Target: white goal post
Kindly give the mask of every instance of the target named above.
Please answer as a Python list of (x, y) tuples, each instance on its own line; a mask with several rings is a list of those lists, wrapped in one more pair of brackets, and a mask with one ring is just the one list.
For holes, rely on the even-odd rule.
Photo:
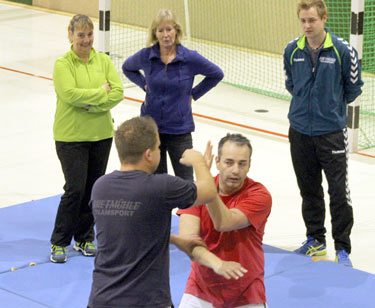
[[(358, 54), (358, 61), (361, 62), (363, 53), (363, 32), (364, 10), (365, 0), (351, 0), (351, 25), (350, 42), (351, 46), (357, 50)], [(360, 102), (360, 96), (355, 101), (348, 105), (347, 114), (348, 139), (349, 145), (349, 152), (358, 152), (359, 128)], [(353, 78), (357, 78), (359, 76), (352, 76)]]

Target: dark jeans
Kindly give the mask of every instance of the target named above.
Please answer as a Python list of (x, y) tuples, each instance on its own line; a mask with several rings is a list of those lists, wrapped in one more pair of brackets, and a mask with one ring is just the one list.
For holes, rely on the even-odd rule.
[(179, 163), (179, 160), (186, 149), (191, 149), (193, 146), (191, 133), (179, 135), (165, 134), (159, 134), (160, 140), (160, 152), (161, 156), (160, 163), (155, 173), (167, 173), (167, 152), (168, 152), (174, 171), (175, 175), (187, 180), (194, 180), (192, 167), (188, 167)]
[(325, 211), (324, 194), (322, 184), (322, 170), (324, 171), (328, 185), (328, 191), (330, 198), (330, 210), (332, 226), (332, 235), (335, 242), (335, 250), (344, 249), (349, 253), (351, 252), (350, 234), (353, 224), (353, 212), (348, 185), (348, 174), (347, 157), (348, 153), (347, 134), (346, 130), (331, 133), (325, 135), (312, 137), (307, 135), (302, 134), (291, 128), (289, 130), (289, 138), (293, 165), (302, 198), (302, 212), (308, 235), (312, 236), (324, 244), (326, 230), (324, 226), (325, 216)]
[(105, 173), (106, 168), (112, 143), (112, 138), (94, 142), (62, 142), (56, 141), (56, 151), (61, 164), (65, 179), (64, 192), (61, 198), (56, 217), (54, 229), (51, 238), (52, 245), (65, 246), (69, 246), (73, 237), (77, 241), (94, 241), (94, 224), (92, 211), (89, 205), (92, 187), (95, 181)]

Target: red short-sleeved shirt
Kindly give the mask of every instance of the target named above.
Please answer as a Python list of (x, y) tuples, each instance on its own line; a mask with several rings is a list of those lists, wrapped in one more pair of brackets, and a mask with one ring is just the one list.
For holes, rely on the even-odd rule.
[[(237, 280), (227, 280), (223, 277), (218, 275), (211, 269), (192, 261), (192, 269), (189, 276), (186, 287), (185, 292), (196, 296), (213, 304), (214, 307), (223, 308), (234, 307), (249, 304), (258, 304), (266, 302), (264, 279), (264, 252), (262, 246), (265, 224), (270, 213), (272, 202), (271, 196), (267, 189), (261, 184), (254, 181), (247, 177), (241, 190), (230, 196), (220, 196), (223, 202), (229, 208), (237, 208), (247, 216), (251, 224), (250, 226), (242, 229), (228, 232), (217, 232), (214, 228), (212, 221), (205, 205), (201, 205), (178, 211), (177, 215), (186, 214), (190, 214), (200, 217), (201, 236), (207, 245), (208, 249), (217, 256), (222, 259), (228, 261), (237, 261), (249, 271), (241, 278)], [(216, 186), (219, 182), (219, 175), (215, 176)]]

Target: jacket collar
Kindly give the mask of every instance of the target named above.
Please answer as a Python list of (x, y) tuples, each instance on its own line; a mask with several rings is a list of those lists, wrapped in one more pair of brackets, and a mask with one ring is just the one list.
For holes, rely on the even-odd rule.
[[(184, 47), (180, 44), (179, 43), (176, 47), (176, 56), (174, 60), (171, 62), (176, 62), (181, 61), (182, 63), (185, 59), (184, 52)], [(160, 53), (160, 48), (159, 43), (157, 43), (151, 47), (151, 50), (149, 56), (149, 60), (154, 59), (159, 59), (161, 58)]]
[[(332, 36), (328, 28), (325, 28), (326, 34), (327, 32), (326, 37), (323, 46), (323, 48), (328, 48), (333, 46), (332, 37)], [(301, 36), (297, 42), (297, 47), (300, 49), (304, 49), (306, 45), (306, 36), (304, 35), (302, 36)]]
[[(81, 61), (82, 63), (82, 61), (78, 56), (73, 49), (73, 47), (71, 44), (71, 53), (74, 60)], [(87, 63), (88, 63), (96, 56), (96, 52), (94, 48), (91, 48), (91, 50), (89, 58)]]

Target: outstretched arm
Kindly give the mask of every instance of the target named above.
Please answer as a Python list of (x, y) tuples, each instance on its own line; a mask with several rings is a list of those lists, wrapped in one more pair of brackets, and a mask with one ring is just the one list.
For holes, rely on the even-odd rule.
[(170, 237), (170, 243), (175, 245), (177, 247), (182, 251), (186, 253), (190, 258), (190, 259), (194, 259), (193, 258), (192, 252), (195, 247), (199, 246), (206, 247), (206, 245), (202, 239), (202, 238), (197, 235), (193, 234), (179, 235), (171, 234)]
[[(200, 246), (196, 246), (192, 251), (192, 259), (197, 262), (203, 265), (212, 269), (215, 273), (228, 279), (235, 278), (233, 279), (238, 279), (244, 275), (248, 271), (237, 262), (235, 262), (222, 260), (215, 255), (206, 248), (208, 247)], [(185, 236), (190, 234), (199, 235), (200, 231), (200, 218), (196, 216), (188, 214), (183, 214), (180, 216), (179, 231), (179, 236)]]

